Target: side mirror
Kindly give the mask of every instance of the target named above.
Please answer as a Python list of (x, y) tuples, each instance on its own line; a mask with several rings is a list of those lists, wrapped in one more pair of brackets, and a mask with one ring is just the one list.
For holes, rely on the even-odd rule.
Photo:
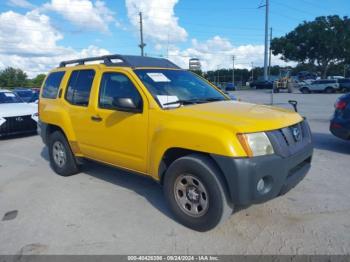
[(137, 106), (132, 98), (114, 98), (113, 101), (113, 105), (115, 109), (121, 111), (138, 113), (142, 112), (142, 108), (140, 108)]
[(298, 112), (297, 107), (298, 102), (295, 100), (288, 100), (288, 103), (291, 104), (295, 112)]

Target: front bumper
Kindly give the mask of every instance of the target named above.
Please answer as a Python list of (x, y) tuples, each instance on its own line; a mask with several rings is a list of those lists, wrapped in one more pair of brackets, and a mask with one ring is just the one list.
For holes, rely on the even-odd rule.
[(20, 115), (22, 116), (8, 117), (1, 118), (0, 129), (0, 137), (5, 136), (20, 134), (31, 133), (35, 133), (37, 128), (37, 122), (33, 119), (31, 115)]
[[(246, 205), (263, 202), (285, 193), (298, 184), (305, 176), (310, 169), (313, 150), (311, 143), (308, 147), (292, 156), (287, 158), (283, 158), (276, 155), (263, 156), (251, 158), (236, 158), (214, 155), (212, 156), (224, 174), (228, 185), (232, 203), (240, 205)], [(266, 189), (261, 191), (256, 190), (259, 179), (264, 179), (265, 183)]]
[[(246, 205), (263, 202), (285, 193), (298, 184), (305, 176), (310, 169), (313, 151), (313, 147), (312, 143), (310, 130), (305, 120), (299, 124), (302, 131), (303, 137), (300, 142), (294, 142), (290, 136), (289, 127), (283, 129), (270, 132), (268, 135), (275, 149), (275, 154), (248, 158), (236, 158), (217, 155), (212, 155), (225, 177), (232, 202), (237, 205)], [(264, 187), (258, 190), (258, 183), (262, 178)]]

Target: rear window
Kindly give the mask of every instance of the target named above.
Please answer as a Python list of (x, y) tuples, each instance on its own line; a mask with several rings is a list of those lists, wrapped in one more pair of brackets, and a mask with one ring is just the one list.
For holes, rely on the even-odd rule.
[(44, 98), (55, 99), (57, 96), (58, 91), (60, 84), (65, 72), (63, 71), (59, 71), (61, 72), (54, 72), (50, 74), (47, 78), (43, 87), (42, 96)]
[(92, 85), (95, 73), (95, 71), (93, 70), (76, 70), (78, 71), (73, 71), (70, 77), (66, 94), (66, 100), (70, 103), (74, 105), (85, 106), (87, 106), (89, 102), (89, 98)]

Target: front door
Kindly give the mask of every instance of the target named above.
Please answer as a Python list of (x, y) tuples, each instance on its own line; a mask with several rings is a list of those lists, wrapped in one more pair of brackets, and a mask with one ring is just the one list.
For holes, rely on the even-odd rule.
[[(141, 89), (138, 89), (135, 83), (130, 76), (125, 73), (115, 71), (111, 72), (106, 71), (101, 75), (101, 79), (98, 87), (98, 95), (91, 110), (90, 123), (89, 127), (92, 137), (84, 139), (82, 142), (85, 153), (88, 157), (128, 169), (143, 173), (146, 173), (147, 165), (146, 157), (148, 142), (148, 118), (147, 101)], [(114, 100), (123, 98), (131, 98), (137, 107), (141, 109), (140, 112), (134, 112), (122, 111), (116, 108)]]

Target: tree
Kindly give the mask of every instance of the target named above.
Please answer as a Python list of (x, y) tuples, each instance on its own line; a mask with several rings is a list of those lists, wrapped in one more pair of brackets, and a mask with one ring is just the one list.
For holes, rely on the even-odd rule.
[(7, 67), (7, 68), (1, 71), (0, 72), (0, 87), (10, 87), (8, 88), (15, 87), (22, 87), (26, 85), (27, 81), (27, 76), (25, 72), (24, 72), (20, 69), (16, 69), (11, 67)]
[(28, 84), (32, 87), (41, 87), (42, 84), (46, 76), (45, 74), (40, 74), (38, 75), (34, 78), (29, 81), (30, 83)]
[(271, 45), (272, 51), (274, 55), (281, 55), (281, 58), (286, 61), (295, 61), (304, 64), (316, 65), (322, 73), (322, 77), (326, 77), (328, 69), (331, 64), (348, 63), (350, 62), (350, 19), (346, 17), (341, 18), (335, 14), (334, 16), (326, 16), (317, 17), (314, 21), (308, 22), (304, 22), (296, 27), (293, 31), (282, 37), (273, 39)]

